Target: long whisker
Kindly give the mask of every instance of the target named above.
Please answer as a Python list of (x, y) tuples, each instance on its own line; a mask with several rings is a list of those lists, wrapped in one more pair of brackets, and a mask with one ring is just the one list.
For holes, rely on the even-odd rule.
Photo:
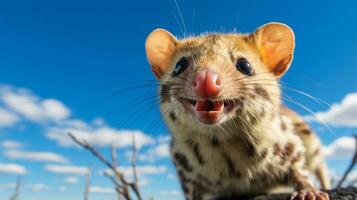
[[(331, 106), (331, 105), (322, 99), (311, 95), (307, 93), (297, 89), (293, 88), (282, 83), (279, 83), (280, 87), (287, 90), (295, 92), (304, 96), (320, 104), (323, 104), (329, 107)], [(262, 84), (261, 81), (272, 81), (272, 83), (275, 83), (276, 80), (274, 79), (256, 79), (254, 80), (253, 80), (242, 82), (240, 80), (236, 80), (235, 79), (234, 84), (243, 84), (247, 85), (247, 83), (257, 83), (267, 86), (273, 86), (275, 87), (279, 85), (275, 84), (270, 84), (272, 85), (266, 84), (267, 83)]]
[[(284, 95), (275, 94), (271, 92), (269, 92), (269, 94), (276, 95), (280, 97), (284, 100), (294, 104), (298, 106), (312, 115), (322, 124), (334, 135), (336, 136), (336, 135), (333, 129), (322, 119), (317, 115), (311, 109), (299, 102), (293, 99), (292, 97)], [(263, 98), (266, 98), (262, 96), (260, 96)]]
[(181, 33), (182, 33), (183, 36), (184, 34), (183, 28), (182, 28), (180, 23), (174, 11), (172, 9), (171, 11), (173, 16), (174, 16), (176, 23), (177, 24), (179, 28)]
[(135, 118), (143, 115), (141, 114), (148, 113), (146, 112), (154, 108), (157, 104), (157, 103), (156, 99), (151, 99), (151, 101), (146, 104), (139, 107), (137, 106), (135, 111), (128, 117), (126, 119), (119, 127), (120, 128), (126, 127), (124, 126)]
[(131, 91), (135, 89), (138, 89), (148, 87), (146, 88), (150, 87), (154, 87), (156, 85), (139, 84), (141, 85), (136, 85), (123, 88), (114, 92), (113, 92), (97, 101), (97, 103), (102, 103), (102, 102), (107, 100), (112, 97), (127, 91)]
[[(153, 119), (150, 124), (151, 124), (150, 128), (148, 125), (148, 129), (147, 132), (151, 132), (154, 128), (158, 126), (161, 123), (154, 123), (155, 121), (159, 119), (160, 115), (160, 113), (157, 113)], [(174, 110), (178, 103), (179, 102), (175, 101), (171, 103), (169, 107), (161, 112), (163, 115), (167, 113), (169, 113)]]
[(184, 21), (184, 19), (179, 6), (177, 2), (177, 0), (174, 0), (175, 5), (179, 14), (181, 21), (186, 35), (187, 33), (187, 29), (186, 25)]

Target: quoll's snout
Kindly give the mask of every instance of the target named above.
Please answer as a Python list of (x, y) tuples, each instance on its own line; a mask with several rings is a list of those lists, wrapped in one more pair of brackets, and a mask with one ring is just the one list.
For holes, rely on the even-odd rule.
[(193, 81), (192, 86), (193, 90), (199, 97), (206, 98), (214, 98), (218, 96), (223, 87), (223, 82), (222, 80), (216, 72), (209, 70), (204, 70), (197, 72)]

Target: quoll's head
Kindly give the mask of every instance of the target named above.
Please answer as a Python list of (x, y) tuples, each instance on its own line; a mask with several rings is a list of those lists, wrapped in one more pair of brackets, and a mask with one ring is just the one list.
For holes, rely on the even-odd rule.
[(280, 104), (280, 91), (278, 80), (288, 69), (293, 58), (294, 42), (294, 33), (288, 26), (280, 23), (270, 23), (258, 28), (253, 34), (208, 34), (179, 40), (166, 30), (156, 29), (149, 35), (146, 41), (146, 53), (153, 72), (160, 83), (161, 109), (167, 119), (188, 127), (198, 128), (224, 125), (237, 118), (243, 121), (248, 121), (250, 117), (256, 118), (264, 114), (273, 112)]

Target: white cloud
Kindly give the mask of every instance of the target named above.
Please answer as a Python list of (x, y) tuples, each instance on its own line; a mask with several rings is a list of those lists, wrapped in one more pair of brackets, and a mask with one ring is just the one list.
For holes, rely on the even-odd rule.
[[(154, 139), (141, 131), (137, 130), (119, 130), (107, 125), (104, 120), (100, 118), (96, 118), (91, 122), (88, 123), (80, 119), (74, 119), (70, 117), (71, 111), (61, 101), (54, 99), (44, 99), (37, 96), (27, 89), (19, 88), (7, 85), (0, 85), (0, 103), (4, 104), (9, 111), (17, 113), (20, 116), (33, 122), (38, 123), (45, 128), (47, 138), (56, 141), (59, 145), (69, 147), (77, 146), (68, 135), (69, 132), (75, 135), (80, 139), (84, 139), (91, 144), (102, 147), (115, 145), (114, 146), (121, 148), (132, 146), (132, 139), (135, 134), (136, 144), (139, 149), (140, 148), (145, 145), (154, 143)], [(8, 114), (6, 114), (6, 124), (12, 124), (15, 119), (9, 120)], [(1, 109), (0, 111), (0, 118), (1, 116)]]
[(167, 179), (172, 180), (177, 180), (177, 175), (172, 173), (167, 175)]
[[(140, 152), (138, 155), (138, 159), (142, 161), (148, 161), (152, 162), (163, 158), (169, 158), (170, 156), (170, 149), (169, 145), (171, 138), (171, 136), (169, 135), (162, 135), (157, 137), (156, 138), (156, 142), (152, 145), (144, 152)], [(128, 151), (124, 154), (129, 157), (130, 157), (132, 153), (132, 151)]]
[(102, 146), (111, 146), (113, 145), (119, 148), (127, 147), (132, 145), (132, 139), (135, 134), (136, 146), (140, 148), (145, 145), (153, 143), (154, 139), (148, 135), (138, 130), (119, 130), (109, 127), (89, 128), (83, 129), (75, 128), (69, 127), (71, 128), (54, 128), (48, 131), (47, 136), (50, 139), (57, 141), (59, 145), (67, 147), (76, 146), (76, 145), (72, 140), (66, 133), (71, 133), (77, 137), (78, 139), (82, 139), (93, 145), (104, 147)]
[(106, 124), (104, 119), (100, 118), (95, 118), (92, 123), (97, 126), (105, 126)]
[(43, 115), (41, 107), (39, 106), (37, 97), (34, 96), (28, 92), (22, 90), (18, 92), (14, 91), (9, 88), (7, 88), (2, 90), (1, 97), (4, 103), (11, 109), (21, 114), (27, 118), (32, 120), (36, 120), (36, 121), (41, 119)]
[(3, 190), (9, 190), (9, 189), (13, 190), (16, 186), (16, 184), (14, 183), (9, 183), (1, 185), (0, 186), (0, 191)]
[(57, 100), (53, 99), (45, 99), (43, 100), (33, 94), (29, 91), (25, 89), (8, 86), (0, 86), (0, 98), (7, 107), (9, 109), (14, 111), (18, 113), (24, 117), (32, 121), (38, 122), (42, 122), (50, 120), (54, 121), (58, 120), (62, 120), (68, 118), (70, 114), (70, 111), (64, 104)]
[(47, 116), (48, 117), (55, 120), (62, 120), (67, 118), (70, 114), (70, 110), (61, 102), (55, 99), (47, 99), (41, 102), (43, 109)]
[(336, 103), (332, 105), (331, 106), (329, 110), (321, 112), (317, 112), (315, 116), (305, 116), (305, 119), (309, 121), (319, 121), (321, 120), (328, 124), (333, 125), (331, 126), (350, 127), (357, 127), (357, 92), (347, 94), (340, 103)]
[(113, 188), (109, 187), (95, 186), (91, 186), (90, 188), (90, 192), (93, 193), (99, 193), (110, 194), (114, 194), (115, 192)]
[(72, 176), (64, 178), (64, 180), (63, 181), (68, 184), (77, 184), (79, 181), (78, 177)]
[(88, 172), (89, 174), (89, 169), (86, 167), (80, 166), (62, 165), (55, 165), (47, 164), (49, 165), (45, 165), (44, 169), (47, 171), (54, 173), (61, 174), (81, 175), (86, 175)]
[(323, 150), (324, 153), (327, 158), (332, 159), (351, 158), (353, 154), (356, 147), (355, 146), (355, 139), (352, 137), (340, 137), (334, 141), (329, 145), (324, 147)]
[(77, 129), (88, 129), (89, 127), (89, 125), (87, 123), (80, 119), (66, 119), (68, 120), (64, 120), (57, 123), (58, 127), (69, 127)]
[(165, 143), (163, 144), (158, 144), (158, 146), (155, 146), (150, 149), (145, 153), (141, 154), (138, 155), (138, 159), (144, 161), (154, 161), (158, 159), (164, 158), (168, 158), (170, 155), (169, 146), (170, 145)]
[(17, 122), (19, 121), (19, 117), (17, 117), (17, 115), (5, 109), (1, 108), (0, 109), (0, 127), (7, 127), (11, 126)]
[(158, 144), (159, 143), (169, 143), (171, 140), (171, 136), (169, 135), (161, 135), (157, 137)]
[(43, 162), (50, 162), (63, 163), (67, 163), (69, 162), (66, 158), (61, 155), (51, 152), (29, 152), (17, 150), (7, 150), (4, 152), (4, 156), (11, 159), (24, 160), (34, 161)]
[(2, 173), (6, 174), (10, 174), (23, 175), (27, 173), (27, 169), (23, 166), (17, 164), (11, 163), (0, 163), (0, 174)]
[[(167, 171), (167, 167), (165, 166), (146, 165), (145, 165), (140, 165), (136, 167), (138, 176), (153, 175), (161, 174), (165, 174)], [(133, 171), (131, 166), (122, 166), (124, 167), (119, 167), (118, 170), (122, 173), (123, 173), (126, 178), (131, 179), (133, 176)], [(101, 173), (105, 172), (111, 175), (113, 175), (112, 171), (108, 169), (100, 171)]]
[(150, 181), (147, 177), (143, 176), (140, 176), (138, 182), (139, 187), (143, 188), (144, 187), (148, 185), (150, 185), (151, 182)]
[(22, 147), (22, 143), (16, 141), (10, 140), (5, 140), (1, 142), (0, 145), (2, 147), (8, 149), (16, 149)]
[[(146, 165), (142, 166), (137, 166), (137, 169), (138, 175), (143, 175), (158, 174), (162, 174), (167, 172), (167, 170), (166, 166), (161, 166), (149, 165)], [(122, 168), (126, 171), (127, 171), (132, 168), (130, 167), (124, 167), (126, 168)]]
[(182, 192), (178, 190), (164, 190), (160, 191), (160, 194), (164, 196), (181, 196), (182, 194)]
[(159, 157), (168, 157), (170, 156), (169, 145), (170, 144), (162, 144), (158, 146), (153, 150), (155, 154)]
[(26, 187), (35, 192), (38, 192), (49, 189), (50, 188), (46, 185), (41, 183), (36, 183), (34, 184), (26, 185)]
[(68, 188), (65, 186), (60, 186), (59, 188), (59, 192), (60, 191), (62, 192), (67, 191)]

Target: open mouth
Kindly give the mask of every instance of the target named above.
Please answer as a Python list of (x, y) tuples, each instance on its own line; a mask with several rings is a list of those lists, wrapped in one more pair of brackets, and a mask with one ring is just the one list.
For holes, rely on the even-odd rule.
[(219, 123), (224, 117), (225, 116), (233, 110), (235, 106), (233, 102), (232, 101), (224, 100), (197, 100), (182, 98), (181, 101), (185, 106), (187, 108), (194, 114), (199, 121), (205, 124), (212, 124)]

